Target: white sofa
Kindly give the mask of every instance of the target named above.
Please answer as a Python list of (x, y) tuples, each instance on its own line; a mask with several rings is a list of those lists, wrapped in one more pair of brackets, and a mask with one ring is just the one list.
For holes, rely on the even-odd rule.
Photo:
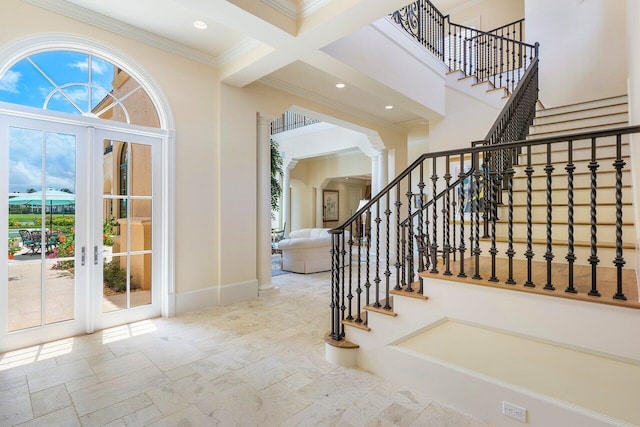
[[(292, 231), (287, 238), (282, 240), (278, 243), (278, 247), (282, 252), (282, 269), (288, 271), (299, 273), (311, 273), (331, 270), (331, 236), (328, 232), (330, 228), (309, 228)], [(344, 238), (348, 239), (348, 231)]]

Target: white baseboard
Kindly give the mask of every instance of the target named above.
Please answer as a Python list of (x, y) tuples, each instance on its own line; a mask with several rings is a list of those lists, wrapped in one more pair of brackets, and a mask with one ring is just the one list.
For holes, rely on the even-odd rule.
[(200, 310), (222, 305), (227, 305), (242, 301), (254, 299), (258, 297), (258, 281), (255, 279), (249, 281), (219, 286), (213, 286), (197, 290), (179, 293), (175, 294), (175, 315)]

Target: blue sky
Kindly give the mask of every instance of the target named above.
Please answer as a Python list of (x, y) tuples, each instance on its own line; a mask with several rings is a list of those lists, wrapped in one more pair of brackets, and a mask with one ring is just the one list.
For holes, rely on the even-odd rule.
[[(53, 110), (77, 115), (90, 112), (112, 89), (113, 65), (104, 60), (81, 53), (66, 51), (52, 51), (33, 55), (18, 62), (5, 73), (0, 80), (0, 101)], [(10, 131), (9, 192), (22, 192), (32, 188), (38, 191), (44, 187), (60, 188), (68, 188), (75, 192), (75, 141), (74, 136), (13, 128)], [(42, 160), (46, 159), (46, 169), (43, 180)], [(91, 89), (91, 106), (88, 98)], [(92, 72), (88, 73), (90, 62)]]

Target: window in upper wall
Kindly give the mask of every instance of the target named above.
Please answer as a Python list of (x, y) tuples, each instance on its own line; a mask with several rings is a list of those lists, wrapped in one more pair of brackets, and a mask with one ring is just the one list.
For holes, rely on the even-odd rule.
[(151, 127), (159, 127), (158, 113), (150, 97), (137, 81), (111, 62), (94, 55), (82, 52), (62, 50), (52, 50), (29, 55), (15, 63), (0, 79), (0, 101), (67, 113), (75, 115), (81, 115)]

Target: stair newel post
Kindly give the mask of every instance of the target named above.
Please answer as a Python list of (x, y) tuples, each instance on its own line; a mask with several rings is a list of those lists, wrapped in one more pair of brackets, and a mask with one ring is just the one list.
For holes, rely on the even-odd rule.
[(464, 156), (460, 154), (460, 172), (458, 176), (459, 182), (458, 192), (459, 196), (459, 210), (460, 232), (460, 244), (458, 249), (460, 254), (459, 265), (459, 272), (457, 277), (463, 278), (467, 277), (464, 264), (464, 255), (466, 250), (465, 241), (465, 211), (466, 193), (465, 182), (469, 179), (469, 185), (471, 184), (471, 180), (465, 172), (464, 167)]
[(505, 283), (511, 285), (515, 285), (516, 283), (513, 277), (513, 258), (515, 254), (513, 246), (513, 179), (515, 172), (513, 165), (513, 159), (515, 156), (515, 149), (510, 149), (509, 152), (511, 156), (511, 160), (506, 171), (507, 181), (508, 203), (508, 248), (506, 252), (508, 259), (508, 277)]
[(536, 287), (532, 280), (532, 260), (534, 256), (532, 249), (532, 175), (534, 171), (532, 167), (532, 155), (531, 151), (532, 149), (531, 145), (527, 145), (527, 167), (525, 168), (526, 180), (526, 197), (527, 239), (527, 248), (524, 254), (527, 260), (527, 279), (523, 286), (528, 287)]
[(591, 172), (590, 177), (590, 232), (591, 230), (590, 242), (591, 252), (588, 260), (591, 265), (591, 275), (592, 287), (588, 294), (591, 296), (600, 297), (601, 295), (597, 288), (597, 266), (599, 262), (599, 259), (597, 255), (597, 172), (599, 165), (596, 159), (596, 138), (592, 138), (591, 143), (591, 160), (588, 167)]
[[(396, 199), (395, 204), (396, 212), (396, 260), (395, 264), (396, 270), (396, 286), (393, 288), (396, 290), (401, 290), (401, 285), (402, 275), (400, 269), (401, 269), (402, 251), (401, 240), (401, 229), (400, 212), (402, 204), (401, 199), (401, 188), (399, 182), (396, 187)], [(402, 245), (404, 245), (403, 241)]]
[(413, 292), (412, 285), (414, 278), (413, 247), (413, 241), (414, 237), (413, 233), (412, 214), (412, 185), (411, 172), (407, 176), (407, 190), (405, 194), (407, 201), (407, 220), (405, 223), (405, 227), (407, 230), (407, 251), (405, 261), (406, 259), (407, 271), (407, 279), (406, 292)]
[[(419, 181), (418, 185), (419, 191), (419, 200), (417, 204), (418, 209), (418, 234), (422, 244), (418, 246), (419, 264), (420, 273), (425, 270), (424, 259), (427, 249), (425, 245), (424, 234), (424, 210), (425, 206), (424, 195), (424, 190), (425, 186), (424, 179), (424, 162), (421, 162), (419, 169)], [(419, 276), (419, 285), (418, 294), (423, 294), (423, 278)]]
[(390, 303), (390, 278), (391, 274), (390, 267), (390, 225), (391, 227), (390, 219), (391, 213), (390, 206), (390, 191), (388, 191), (386, 195), (386, 208), (384, 212), (386, 218), (386, 222), (385, 226), (386, 230), (386, 267), (384, 275), (385, 275), (385, 309), (391, 309)]
[(472, 166), (474, 171), (472, 180), (473, 188), (473, 194), (472, 201), (473, 205), (472, 214), (475, 219), (474, 231), (475, 235), (472, 242), (473, 247), (474, 265), (475, 272), (472, 278), (478, 280), (482, 279), (480, 272), (480, 253), (481, 255), (480, 243), (480, 181), (482, 174), (480, 170), (479, 155), (478, 151), (472, 153)]
[[(353, 221), (349, 225), (349, 238), (347, 242), (349, 250), (348, 251), (349, 255), (348, 257), (349, 261), (348, 266), (349, 266), (348, 271), (349, 271), (348, 278), (348, 292), (347, 296), (348, 304), (348, 314), (346, 318), (348, 320), (353, 320), (352, 309), (352, 301), (354, 297), (353, 292), (353, 274), (352, 267), (353, 261), (352, 257), (353, 251)], [(343, 265), (345, 265), (345, 257), (343, 254)]]
[(437, 221), (438, 217), (437, 212), (437, 202), (436, 198), (437, 192), (437, 183), (438, 179), (437, 170), (437, 159), (435, 156), (432, 160), (432, 173), (431, 177), (432, 183), (432, 198), (433, 202), (432, 213), (432, 246), (431, 250), (432, 260), (431, 273), (438, 273), (437, 262), (437, 252), (438, 248), (437, 239)]
[(450, 157), (446, 155), (445, 162), (445, 173), (443, 177), (445, 181), (445, 190), (442, 211), (443, 216), (442, 220), (443, 224), (443, 258), (445, 270), (444, 269), (443, 275), (448, 276), (452, 275), (450, 268), (450, 252), (451, 248), (450, 243), (450, 188), (449, 190), (451, 176), (450, 171)]
[(332, 239), (331, 256), (332, 297), (330, 306), (332, 314), (331, 319), (331, 338), (338, 341), (344, 337), (344, 333), (341, 329), (342, 323), (340, 304), (340, 270), (339, 266), (340, 248), (340, 236), (343, 231), (341, 230), (331, 230)]
[(566, 257), (565, 257), (568, 263), (568, 286), (564, 292), (575, 294), (577, 291), (574, 286), (574, 264), (576, 260), (576, 256), (574, 252), (574, 172), (576, 168), (573, 162), (573, 140), (568, 140), (568, 162), (565, 168), (567, 175), (567, 187), (568, 209), (568, 252)]
[[(491, 275), (487, 281), (498, 282), (498, 278), (496, 276), (496, 256), (498, 252), (496, 244), (496, 231), (497, 209), (498, 204), (499, 178), (497, 167), (498, 162), (494, 161), (489, 173), (489, 180), (488, 185), (492, 187), (490, 202), (490, 221), (491, 231), (490, 235), (491, 241), (491, 246), (489, 252), (491, 256)], [(495, 154), (496, 150), (492, 153)]]
[(556, 290), (552, 283), (552, 262), (554, 258), (552, 244), (552, 172), (554, 171), (554, 167), (551, 161), (551, 144), (546, 144), (546, 163), (544, 170), (546, 173), (546, 251), (544, 257), (546, 261), (547, 278), (546, 283), (543, 289), (548, 290)]
[(623, 223), (622, 218), (622, 169), (626, 164), (622, 158), (621, 137), (619, 133), (616, 137), (616, 159), (613, 164), (616, 171), (616, 198), (616, 256), (614, 262), (617, 272), (617, 290), (613, 298), (619, 300), (625, 300), (627, 299), (622, 290), (622, 269), (626, 262), (623, 257), (623, 242), (622, 240), (623, 236), (622, 227)]

